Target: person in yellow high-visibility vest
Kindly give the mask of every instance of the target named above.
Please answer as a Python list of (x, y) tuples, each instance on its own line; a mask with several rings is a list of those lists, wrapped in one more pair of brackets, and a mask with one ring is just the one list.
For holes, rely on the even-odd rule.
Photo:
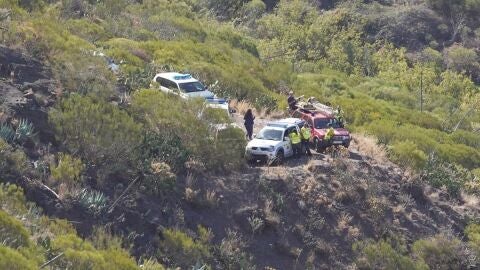
[(304, 147), (304, 149), (303, 149), (306, 153), (307, 155), (311, 156), (312, 154), (310, 150), (309, 144), (311, 136), (311, 132), (310, 127), (308, 124), (309, 123), (305, 123), (303, 127), (301, 129), (301, 133), (302, 147)]
[(299, 134), (298, 135), (297, 130), (293, 130), (289, 135), (289, 136), (292, 146), (293, 153), (295, 157), (299, 157), (301, 150), (301, 138)]
[(334, 130), (331, 126), (327, 131), (324, 137), (324, 140), (328, 142), (333, 139), (333, 138), (335, 134)]

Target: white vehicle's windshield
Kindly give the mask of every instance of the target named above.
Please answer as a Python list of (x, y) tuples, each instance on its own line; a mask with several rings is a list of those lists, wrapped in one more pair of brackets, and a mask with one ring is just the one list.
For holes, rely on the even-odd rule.
[(281, 141), (283, 140), (282, 135), (283, 135), (283, 131), (282, 130), (270, 129), (262, 129), (256, 137), (258, 139), (270, 140), (277, 141)]
[(202, 83), (198, 82), (189, 82), (187, 83), (179, 83), (179, 85), (180, 89), (187, 93), (205, 91), (205, 88)]

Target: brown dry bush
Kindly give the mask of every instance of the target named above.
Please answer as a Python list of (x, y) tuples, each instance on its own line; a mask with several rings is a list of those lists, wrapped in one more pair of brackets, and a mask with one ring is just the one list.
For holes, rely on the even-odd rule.
[(364, 155), (380, 163), (384, 163), (388, 162), (388, 157), (387, 152), (385, 146), (378, 144), (376, 138), (372, 136), (360, 133), (361, 134), (356, 134), (352, 135), (355, 148)]

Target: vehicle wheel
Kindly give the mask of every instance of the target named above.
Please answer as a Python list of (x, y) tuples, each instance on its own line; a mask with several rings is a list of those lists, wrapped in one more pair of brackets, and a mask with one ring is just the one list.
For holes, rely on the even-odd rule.
[(284, 158), (285, 158), (284, 155), (284, 151), (282, 150), (280, 150), (276, 153), (275, 158), (275, 163), (276, 165), (280, 165), (283, 164)]

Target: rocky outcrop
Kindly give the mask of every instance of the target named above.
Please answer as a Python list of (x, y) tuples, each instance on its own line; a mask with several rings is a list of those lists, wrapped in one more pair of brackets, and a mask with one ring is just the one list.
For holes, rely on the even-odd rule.
[(10, 48), (0, 45), (0, 123), (10, 122), (13, 119), (27, 119), (33, 123), (38, 135), (39, 140), (45, 142), (50, 141), (52, 135), (48, 126), (47, 109), (55, 102), (58, 90), (58, 86), (48, 65), (32, 57)]

